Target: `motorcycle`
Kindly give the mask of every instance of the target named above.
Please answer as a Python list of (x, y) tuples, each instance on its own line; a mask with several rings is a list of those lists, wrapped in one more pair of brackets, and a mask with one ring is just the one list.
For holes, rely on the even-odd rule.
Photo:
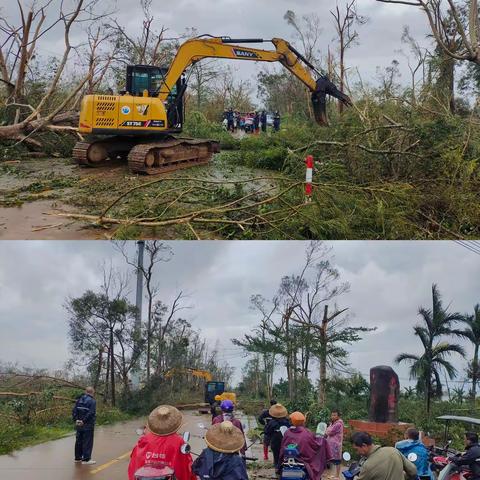
[(284, 456), (281, 467), (281, 473), (280, 480), (304, 480), (308, 478), (308, 475), (304, 464), (298, 460), (300, 453), (296, 444), (290, 444), (285, 448), (284, 452)]
[(344, 452), (342, 456), (343, 460), (345, 461), (347, 465), (347, 469), (342, 472), (343, 476), (344, 476), (345, 480), (352, 480), (357, 476), (359, 475), (360, 471), (360, 464), (357, 462), (348, 463), (351, 461), (351, 456), (349, 452)]

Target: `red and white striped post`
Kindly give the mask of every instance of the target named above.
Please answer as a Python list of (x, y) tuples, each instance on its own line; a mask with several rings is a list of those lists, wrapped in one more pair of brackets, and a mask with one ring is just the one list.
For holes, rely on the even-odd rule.
[(312, 155), (308, 155), (305, 160), (306, 166), (306, 170), (305, 193), (305, 199), (306, 203), (307, 203), (311, 202), (312, 198), (312, 187), (313, 175), (314, 159)]

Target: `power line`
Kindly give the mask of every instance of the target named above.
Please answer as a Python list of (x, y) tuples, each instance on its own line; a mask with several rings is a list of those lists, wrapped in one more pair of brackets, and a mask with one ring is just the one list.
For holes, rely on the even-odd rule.
[(480, 243), (477, 241), (472, 241), (454, 240), (454, 242), (461, 246), (478, 255), (480, 255)]

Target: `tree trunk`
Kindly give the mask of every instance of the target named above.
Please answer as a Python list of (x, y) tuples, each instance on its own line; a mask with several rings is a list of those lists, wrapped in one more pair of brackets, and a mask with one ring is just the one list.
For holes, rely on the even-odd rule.
[(479, 344), (475, 345), (474, 356), (472, 367), (473, 378), (472, 379), (472, 391), (473, 403), (475, 403), (476, 397), (477, 378), (478, 372), (478, 358), (479, 348)]
[(101, 372), (103, 364), (103, 346), (99, 348), (98, 360), (98, 364), (94, 379), (93, 384), (94, 389), (97, 390), (97, 389), (100, 379)]
[[(148, 310), (147, 331), (147, 335), (146, 358), (146, 377), (147, 383), (149, 382), (151, 373), (151, 340), (152, 334), (151, 336), (152, 314), (152, 304), (153, 300), (152, 295), (150, 291), (148, 291)], [(149, 286), (146, 287), (149, 289)]]
[(321, 350), (319, 362), (320, 369), (319, 370), (319, 382), (318, 399), (319, 405), (322, 409), (325, 405), (326, 401), (326, 387), (327, 375), (326, 371), (327, 361), (327, 335), (328, 313), (328, 305), (325, 305), (324, 310), (324, 314), (321, 327), (320, 334), (320, 346)]
[(112, 406), (115, 406), (116, 402), (115, 387), (115, 380), (114, 357), (114, 341), (113, 328), (110, 328), (109, 353), (110, 351), (110, 364), (111, 386), (111, 394)]

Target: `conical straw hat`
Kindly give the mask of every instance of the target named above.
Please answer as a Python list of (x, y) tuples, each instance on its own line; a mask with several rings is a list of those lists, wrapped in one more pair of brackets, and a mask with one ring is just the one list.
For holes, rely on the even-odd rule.
[(276, 404), (272, 406), (271, 406), (269, 410), (270, 417), (271, 416), (275, 418), (283, 418), (288, 416), (288, 412), (286, 408), (282, 405), (280, 404)]
[(208, 446), (213, 450), (223, 453), (234, 453), (241, 450), (245, 443), (244, 436), (240, 429), (233, 425), (233, 423), (229, 421), (224, 421), (211, 426), (206, 434), (205, 439)]
[(175, 407), (168, 405), (160, 405), (151, 412), (148, 418), (148, 429), (153, 433), (160, 436), (165, 436), (176, 432), (181, 426), (183, 419), (181, 412)]

